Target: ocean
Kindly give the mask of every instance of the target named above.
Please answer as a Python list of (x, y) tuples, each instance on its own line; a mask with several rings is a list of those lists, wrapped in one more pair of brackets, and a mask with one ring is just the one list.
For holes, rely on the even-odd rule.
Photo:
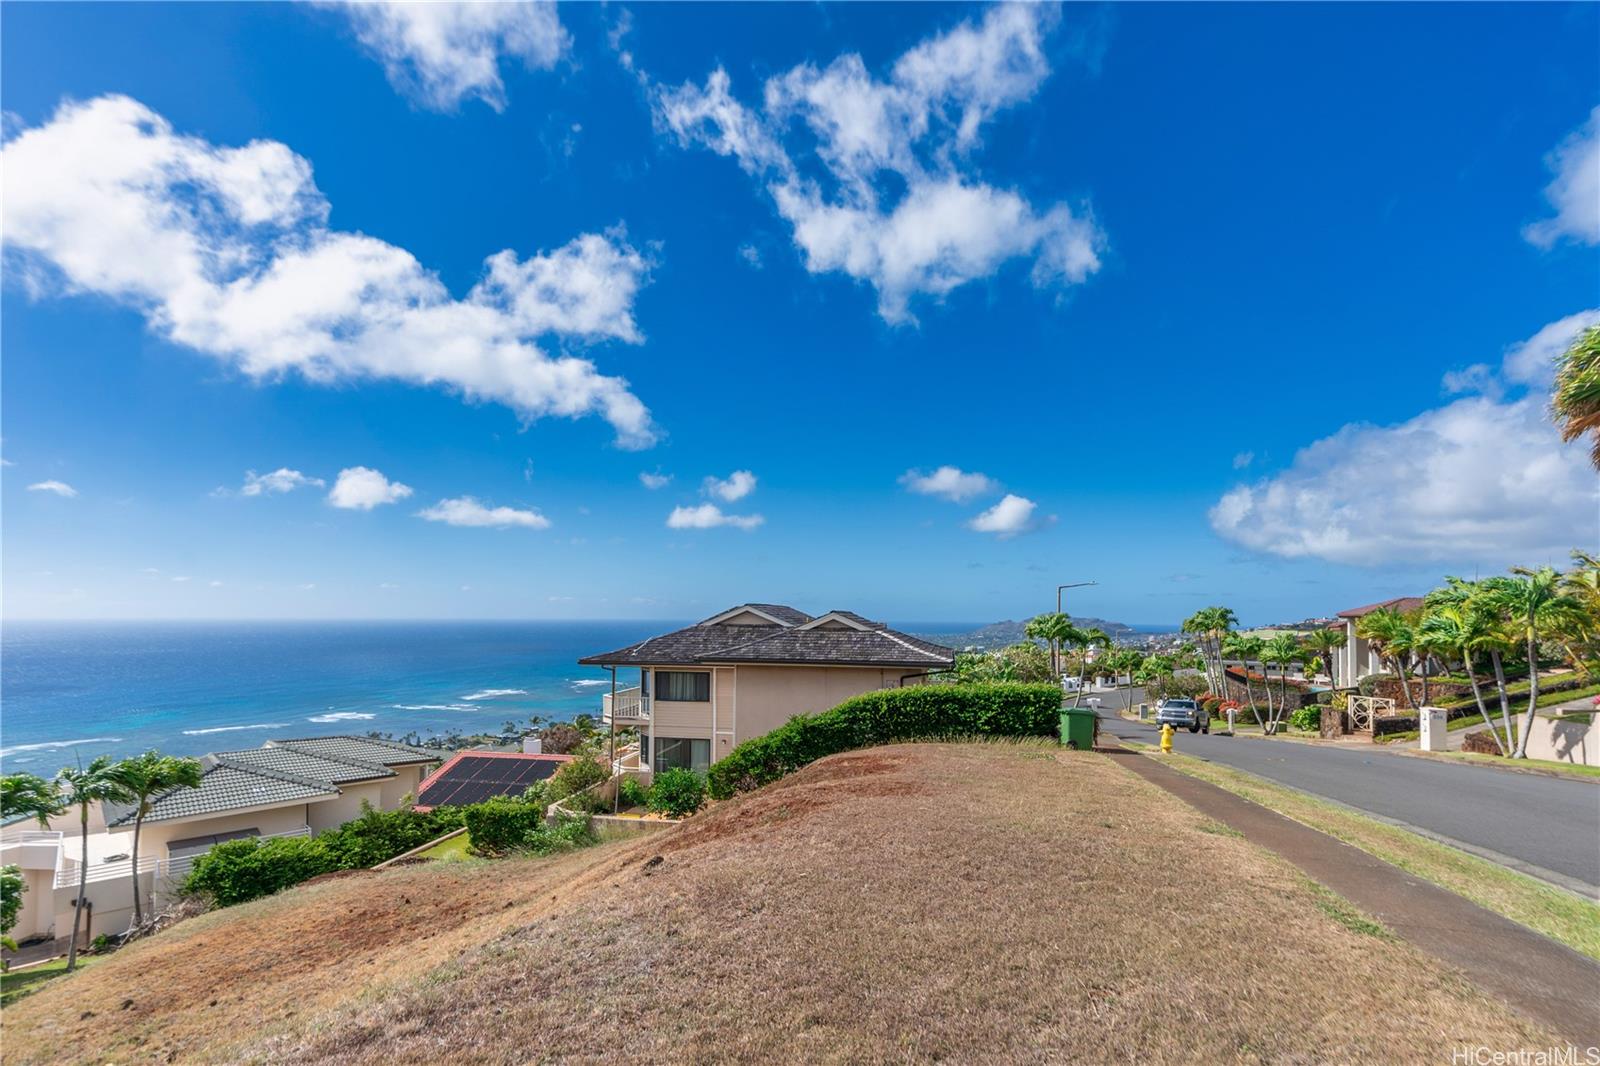
[(48, 775), (76, 760), (106, 753), (119, 757), (152, 748), (183, 755), (258, 746), (270, 738), (378, 731), (394, 734), (497, 733), (508, 719), (525, 726), (530, 715), (565, 721), (580, 713), (600, 714), (600, 695), (609, 685), (609, 671), (577, 666), (577, 658), (617, 648), (686, 623), (656, 622), (436, 622), (223, 623), (7, 622), (0, 624), (0, 769)]

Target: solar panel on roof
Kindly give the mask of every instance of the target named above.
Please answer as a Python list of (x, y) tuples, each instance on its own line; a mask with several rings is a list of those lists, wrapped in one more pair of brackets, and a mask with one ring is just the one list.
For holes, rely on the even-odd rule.
[(518, 795), (534, 782), (549, 778), (561, 765), (560, 761), (548, 758), (462, 755), (446, 767), (422, 791), (418, 798), (419, 804), (426, 806), (469, 805), (497, 796)]

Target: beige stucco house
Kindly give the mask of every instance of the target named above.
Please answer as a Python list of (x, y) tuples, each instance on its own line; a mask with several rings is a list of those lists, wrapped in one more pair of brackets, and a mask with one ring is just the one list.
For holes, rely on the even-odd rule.
[(845, 699), (868, 691), (924, 682), (930, 674), (953, 667), (954, 650), (897, 631), (847, 611), (833, 611), (814, 617), (789, 606), (751, 603), (737, 606), (689, 627), (646, 639), (624, 648), (579, 659), (580, 664), (637, 672), (637, 681), (602, 697), (602, 719), (609, 724), (637, 728), (641, 738), (640, 767), (651, 771), (678, 766), (701, 770), (729, 753), (736, 744), (774, 729), (796, 714), (824, 711)]
[(90, 934), (123, 932), (132, 921), (132, 878), (136, 876), (143, 900), (151, 903), (181, 883), (197, 857), (221, 841), (243, 837), (308, 836), (358, 817), (364, 802), (385, 810), (397, 809), (407, 796), (414, 796), (427, 769), (439, 760), (439, 754), (391, 742), (346, 735), (271, 741), (262, 748), (214, 753), (202, 757), (203, 775), (199, 788), (174, 789), (153, 799), (140, 834), (139, 871), (133, 872), (131, 854), (135, 810), (123, 804), (92, 805), (85, 835), (77, 810), (55, 817), (44, 829), (29, 821), (8, 825), (0, 835), (0, 863), (21, 866), (25, 887), (21, 915), (11, 935), (19, 942), (33, 938), (70, 935), (78, 888), (83, 841), (87, 835)]
[(1423, 607), (1423, 598), (1414, 596), (1396, 598), (1338, 612), (1338, 617), (1346, 637), (1346, 643), (1335, 656), (1336, 674), (1333, 680), (1336, 687), (1347, 688), (1356, 686), (1363, 677), (1383, 672), (1387, 668), (1368, 641), (1356, 634), (1358, 621), (1372, 612), (1387, 608), (1404, 614)]

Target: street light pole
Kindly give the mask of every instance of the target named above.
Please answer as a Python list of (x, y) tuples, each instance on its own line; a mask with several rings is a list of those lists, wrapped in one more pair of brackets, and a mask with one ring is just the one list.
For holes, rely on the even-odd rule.
[(1063, 607), (1063, 590), (1067, 589), (1094, 586), (1098, 583), (1094, 581), (1083, 582), (1059, 585), (1057, 587), (1057, 602), (1056, 613), (1062, 613)]

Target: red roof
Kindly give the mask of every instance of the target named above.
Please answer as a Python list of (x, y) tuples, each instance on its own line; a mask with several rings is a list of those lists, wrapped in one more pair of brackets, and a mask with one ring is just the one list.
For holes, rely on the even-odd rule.
[(1407, 596), (1388, 600), (1338, 612), (1339, 618), (1359, 618), (1380, 609), (1386, 608), (1403, 613), (1421, 608), (1424, 604), (1423, 597)]

